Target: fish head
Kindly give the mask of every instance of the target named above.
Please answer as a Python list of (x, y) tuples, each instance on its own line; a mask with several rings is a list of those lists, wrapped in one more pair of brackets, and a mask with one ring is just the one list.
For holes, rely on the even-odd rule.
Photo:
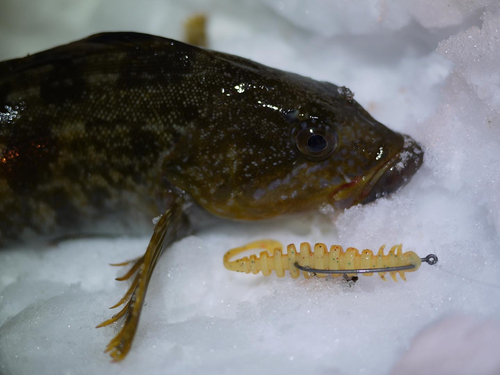
[(376, 120), (349, 95), (332, 84), (309, 80), (302, 91), (296, 88), (302, 81), (293, 85), (299, 95), (263, 96), (246, 97), (244, 101), (235, 103), (234, 98), (225, 89), (226, 96), (233, 100), (218, 106), (232, 112), (224, 117), (237, 119), (234, 124), (212, 125), (197, 132), (197, 139), (190, 142), (197, 145), (194, 152), (184, 158), (185, 162), (176, 162), (166, 173), (173, 182), (191, 195), (197, 203), (210, 212), (222, 217), (247, 220), (254, 220), (317, 209), (329, 204), (334, 209), (342, 209), (358, 204), (364, 204), (394, 192), (408, 182), (422, 164), (423, 152), (420, 146), (411, 138), (393, 131)]
[(339, 95), (333, 96), (321, 106), (315, 105), (313, 112), (308, 108), (291, 114), (293, 119), (292, 142), (298, 150), (295, 173), (299, 180), (306, 181), (313, 191), (308, 191), (309, 201), (316, 196), (320, 204), (330, 204), (337, 208), (345, 208), (358, 204), (366, 204), (396, 191), (406, 184), (422, 165), (424, 152), (418, 143), (409, 136), (395, 132), (376, 120), (359, 104), (353, 100), (352, 93), (347, 88), (338, 88)]
[(325, 102), (316, 102), (312, 105), (302, 105), (295, 109), (286, 113), (285, 117), (290, 126), (282, 137), (291, 139), (281, 145), (288, 155), (276, 161), (274, 167), (264, 166), (271, 171), (266, 175), (262, 173), (254, 180), (257, 184), (250, 183), (246, 214), (254, 212), (258, 215), (273, 214), (281, 214), (285, 212), (300, 212), (329, 205), (334, 209), (342, 209), (358, 204), (365, 204), (395, 192), (407, 183), (422, 164), (424, 152), (418, 143), (408, 136), (394, 131), (377, 121), (353, 99), (344, 95), (338, 95)]

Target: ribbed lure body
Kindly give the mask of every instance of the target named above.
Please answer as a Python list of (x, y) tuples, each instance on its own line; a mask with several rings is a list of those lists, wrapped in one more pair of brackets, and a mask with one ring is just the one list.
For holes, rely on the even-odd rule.
[[(390, 274), (393, 280), (397, 282), (396, 275), (398, 272), (400, 276), (406, 282), (405, 273), (417, 271), (421, 264), (421, 259), (417, 254), (411, 251), (403, 253), (401, 244), (393, 246), (388, 253), (384, 254), (385, 245), (380, 248), (377, 254), (367, 248), (361, 252), (355, 248), (350, 247), (345, 250), (340, 246), (336, 245), (331, 246), (329, 250), (325, 244), (321, 243), (314, 244), (314, 252), (309, 243), (301, 243), (299, 252), (293, 243), (287, 246), (287, 252), (283, 253), (283, 247), (278, 241), (270, 240), (263, 240), (250, 243), (246, 245), (229, 250), (224, 257), (224, 264), (226, 268), (233, 271), (256, 274), (261, 272), (268, 277), (274, 269), (278, 277), (285, 277), (285, 271), (289, 271), (291, 277), (298, 278), (301, 272), (295, 265), (296, 263), (301, 266), (319, 270), (351, 270), (388, 268), (413, 265), (411, 269), (402, 271), (384, 272), (378, 272), (381, 278), (385, 280), (386, 273)], [(239, 253), (259, 248), (264, 249), (258, 256), (254, 254), (233, 261), (229, 260)], [(313, 276), (324, 277), (328, 275), (303, 271), (303, 275), (307, 278)], [(345, 274), (350, 277), (358, 275), (354, 272)], [(366, 276), (372, 276), (374, 273), (362, 273)], [(337, 277), (342, 274), (331, 275)]]

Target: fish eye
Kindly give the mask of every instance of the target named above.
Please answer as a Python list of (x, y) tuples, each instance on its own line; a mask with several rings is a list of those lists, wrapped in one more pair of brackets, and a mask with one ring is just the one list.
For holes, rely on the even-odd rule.
[(318, 126), (314, 127), (306, 127), (299, 130), (295, 136), (295, 142), (298, 149), (307, 159), (314, 161), (321, 161), (326, 159), (333, 154), (337, 146), (337, 137), (335, 132), (330, 127), (321, 127)]
[(310, 152), (317, 153), (323, 151), (327, 146), (328, 145), (326, 139), (322, 135), (318, 134), (312, 134), (309, 138), (307, 142), (307, 146)]

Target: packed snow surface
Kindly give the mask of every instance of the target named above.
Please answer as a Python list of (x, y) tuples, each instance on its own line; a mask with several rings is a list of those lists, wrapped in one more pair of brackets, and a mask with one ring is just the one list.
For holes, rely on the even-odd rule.
[[(127, 286), (113, 279), (123, 271), (107, 265), (142, 255), (150, 237), (71, 240), (52, 247), (43, 243), (0, 251), (0, 374), (169, 374), (192, 373), (217, 374), (431, 374), (500, 374), (500, 359), (496, 345), (500, 331), (500, 33), (500, 9), (494, 0), (359, 0), (163, 1), (159, 0), (135, 1), (3, 0), (0, 16), (0, 59), (18, 57), (102, 31), (140, 31), (181, 39), (183, 20), (198, 11), (208, 15), (210, 48), (245, 56), (265, 64), (349, 87), (359, 102), (381, 122), (418, 140), (426, 151), (424, 164), (410, 184), (393, 196), (330, 215), (329, 210), (263, 223), (227, 223), (174, 243), (160, 260), (154, 275), (132, 351), (124, 362), (113, 364), (103, 350), (119, 327), (93, 328), (112, 314), (107, 308), (119, 299)], [(317, 242), (377, 250), (382, 245), (399, 244), (424, 256), (430, 253), (439, 255), (438, 266), (423, 265), (417, 273), (407, 274), (408, 282), (385, 282), (377, 277), (361, 277), (353, 288), (337, 279), (295, 279), (231, 273), (221, 265), (224, 251), (260, 238), (272, 238), (286, 243)]]

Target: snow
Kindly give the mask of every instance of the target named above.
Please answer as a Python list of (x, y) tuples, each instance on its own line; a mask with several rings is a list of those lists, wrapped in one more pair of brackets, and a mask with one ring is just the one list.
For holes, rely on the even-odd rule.
[[(500, 362), (495, 343), (500, 332), (500, 72), (500, 8), (495, 1), (390, 0), (338, 1), (313, 0), (207, 1), (85, 1), (53, 0), (35, 4), (29, 0), (4, 0), (0, 17), (0, 59), (17, 57), (104, 30), (135, 30), (181, 39), (183, 20), (198, 11), (209, 15), (209, 39), (212, 48), (248, 57), (263, 63), (348, 87), (356, 94), (355, 98), (380, 121), (419, 140), (426, 152), (424, 164), (409, 185), (395, 195), (364, 206), (353, 207), (330, 219), (331, 206), (319, 212), (263, 223), (227, 223), (186, 238), (173, 245), (160, 260), (152, 280), (133, 348), (126, 361), (112, 364), (103, 349), (116, 332), (116, 327), (93, 328), (112, 314), (107, 308), (118, 300), (127, 287), (113, 279), (123, 271), (107, 264), (141, 256), (150, 238), (81, 239), (50, 246), (42, 242), (0, 251), (0, 374), (134, 374), (138, 373), (275, 374), (295, 373), (336, 374), (499, 374)], [(408, 282), (384, 282), (377, 277), (361, 277), (354, 287), (333, 279), (295, 279), (231, 273), (221, 265), (224, 251), (260, 238), (272, 238), (286, 243), (317, 242), (377, 250), (382, 245), (402, 244), (422, 256), (433, 253), (440, 257), (437, 266), (423, 265), (418, 272), (407, 274)]]
[(419, 374), (500, 374), (500, 365), (496, 356), (492, 354), (490, 348), (496, 344), (500, 329), (499, 321), (491, 320), (484, 320), (458, 315), (441, 321), (425, 330), (416, 337), (408, 354), (403, 357), (393, 370), (393, 374), (404, 374), (408, 375)]

